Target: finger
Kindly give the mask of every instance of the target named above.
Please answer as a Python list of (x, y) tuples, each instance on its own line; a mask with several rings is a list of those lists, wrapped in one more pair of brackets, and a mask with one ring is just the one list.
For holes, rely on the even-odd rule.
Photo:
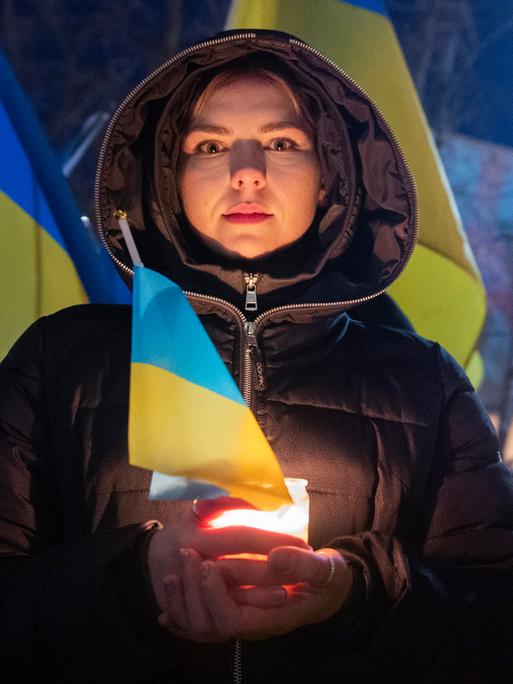
[(213, 558), (244, 553), (253, 553), (268, 554), (271, 549), (278, 546), (291, 546), (306, 549), (312, 548), (301, 539), (287, 534), (266, 531), (254, 528), (238, 526), (216, 529), (210, 528), (205, 530), (194, 546), (204, 557)]
[[(293, 547), (281, 547), (272, 550), (269, 555), (268, 565), (271, 571), (280, 583), (291, 583), (306, 582), (316, 587), (322, 587), (339, 577), (347, 569), (347, 564), (341, 555), (334, 549), (324, 549), (322, 554)], [(333, 560), (333, 564), (327, 556), (329, 555)], [(332, 566), (335, 571), (332, 573)]]
[[(179, 636), (187, 636), (189, 627), (181, 582), (179, 577), (172, 575), (163, 578), (164, 592), (167, 608), (164, 614), (168, 617), (165, 623), (168, 629)], [(164, 618), (159, 616), (159, 625), (164, 626), (162, 622)]]
[(289, 599), (288, 593), (286, 589), (280, 585), (275, 585), (271, 587), (233, 587), (229, 593), (237, 605), (253, 606), (263, 608), (273, 608), (283, 606)]
[(210, 561), (206, 561), (202, 563), (201, 572), (201, 583), (204, 600), (217, 633), (221, 639), (228, 639), (237, 635), (239, 620), (239, 608), (229, 593), (221, 574), (220, 569), (216, 567), (214, 563)]
[(188, 548), (180, 550), (183, 567), (182, 579), (183, 593), (189, 632), (192, 638), (199, 640), (204, 640), (213, 636), (213, 625), (208, 612), (203, 601), (200, 579), (200, 574), (202, 558), (194, 549)]
[(267, 561), (267, 556), (262, 556), (262, 558), (221, 558), (215, 561), (216, 566), (220, 569), (222, 575), (225, 581), (228, 586), (237, 585), (276, 585), (276, 579), (269, 567)]

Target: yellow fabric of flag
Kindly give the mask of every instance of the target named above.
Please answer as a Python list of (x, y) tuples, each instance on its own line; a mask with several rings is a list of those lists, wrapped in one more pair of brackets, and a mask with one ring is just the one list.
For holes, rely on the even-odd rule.
[(87, 297), (74, 267), (67, 253), (39, 223), (36, 219), (0, 190), (0, 240), (2, 247), (0, 257), (0, 290), (1, 294), (0, 317), (0, 357), (4, 356), (18, 336), (35, 320), (41, 316), (49, 314), (70, 305), (87, 302)]
[(393, 27), (381, 0), (364, 0), (353, 2), (333, 0), (233, 0), (226, 29), (266, 28), (288, 32), (307, 42), (334, 62), (363, 88), (391, 126), (417, 184), (420, 223), (419, 242), (412, 258), (400, 279), (390, 289), (390, 293), (420, 334), (439, 342), (449, 350), (466, 370), (475, 384), (481, 381), (482, 367), (476, 347), (486, 314), (486, 297), (480, 274), (461, 224), (457, 208)]

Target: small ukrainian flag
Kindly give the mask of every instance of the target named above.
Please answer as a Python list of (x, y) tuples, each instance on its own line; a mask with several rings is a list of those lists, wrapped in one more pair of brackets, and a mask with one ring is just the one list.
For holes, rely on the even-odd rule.
[(132, 341), (129, 420), (129, 459), (131, 464), (154, 470), (149, 498), (177, 499), (226, 495), (243, 499), (263, 510), (273, 510), (291, 501), (278, 461), (250, 409), (181, 288), (169, 279), (141, 265), (134, 265)]

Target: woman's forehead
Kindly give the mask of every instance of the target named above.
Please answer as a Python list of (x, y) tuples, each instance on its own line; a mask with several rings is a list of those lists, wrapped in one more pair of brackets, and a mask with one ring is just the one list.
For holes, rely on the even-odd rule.
[(208, 125), (212, 124), (212, 117), (226, 119), (235, 118), (241, 115), (255, 119), (266, 116), (277, 117), (294, 125), (299, 125), (299, 118), (293, 101), (287, 92), (277, 84), (258, 78), (249, 76), (239, 78), (229, 83), (223, 84), (211, 89), (202, 104), (200, 111), (193, 116), (190, 125), (190, 129), (202, 124)]

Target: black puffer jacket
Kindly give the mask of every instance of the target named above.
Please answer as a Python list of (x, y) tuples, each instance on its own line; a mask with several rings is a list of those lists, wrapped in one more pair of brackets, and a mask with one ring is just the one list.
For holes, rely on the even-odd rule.
[[(498, 456), (495, 434), (461, 369), (437, 345), (396, 329), (353, 321), (346, 312), (351, 305), (376, 296), (400, 273), (414, 246), (416, 223), (412, 182), (387, 126), (357, 87), (298, 41), (265, 33), (256, 37), (232, 35), (186, 53), (137, 89), (114, 118), (102, 154), (98, 184), (100, 226), (111, 252), (126, 274), (131, 266), (112, 215), (118, 207), (127, 211), (146, 265), (172, 276), (190, 292), (190, 298), (235, 379), (246, 388), (254, 412), (288, 475), (308, 478), (311, 503), (310, 543), (337, 547), (362, 570), (368, 595), (356, 625), (348, 627), (342, 615), (271, 640), (244, 644), (244, 682), (337, 682), (510, 682), (512, 677), (513, 537), (513, 480)], [(174, 638), (156, 625), (138, 558), (153, 519), (171, 525), (181, 503), (147, 501), (150, 473), (128, 465), (126, 444), (130, 311), (128, 307), (76, 307), (39, 321), (19, 340), (0, 368), (0, 633), (5, 671), (16, 670), (18, 681), (89, 682), (231, 682), (233, 644), (202, 645)], [(243, 269), (212, 260), (194, 241), (182, 216), (172, 174), (177, 158), (177, 130), (188, 102), (222, 63), (254, 53), (304, 83), (317, 115), (320, 160), (331, 203), (310, 232), (307, 256), (286, 276), (272, 265), (258, 280), (260, 308), (252, 329), (245, 324)]]

